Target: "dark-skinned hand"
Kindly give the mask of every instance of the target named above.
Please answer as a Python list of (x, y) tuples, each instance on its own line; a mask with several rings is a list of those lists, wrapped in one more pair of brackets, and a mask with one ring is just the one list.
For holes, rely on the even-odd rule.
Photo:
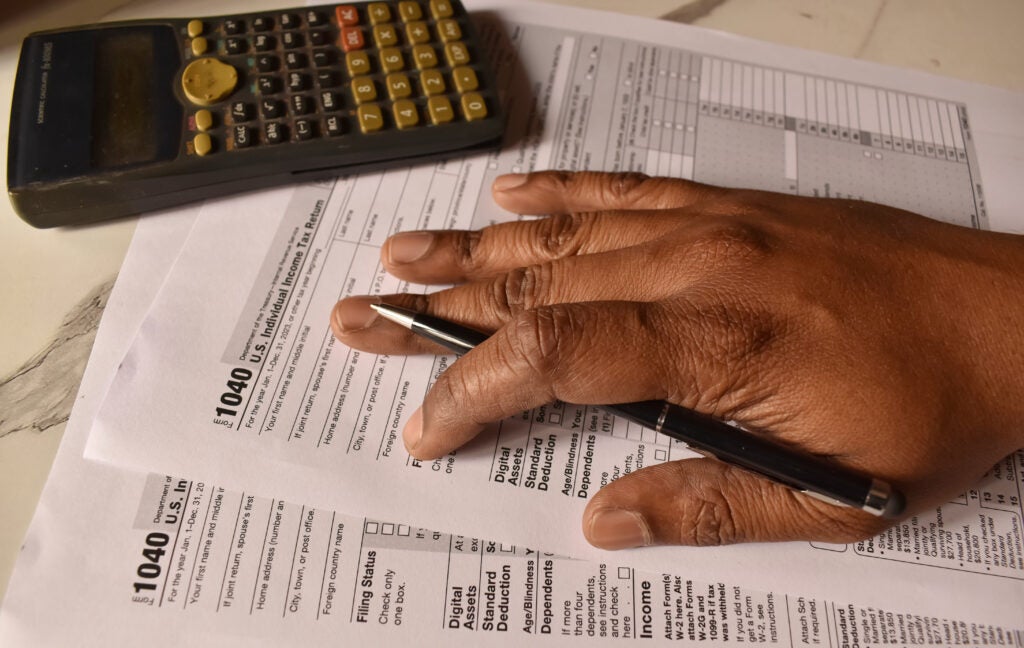
[[(499, 177), (492, 188), (495, 201), (510, 212), (548, 216), (469, 231), (406, 232), (390, 237), (381, 251), (386, 270), (402, 279), (422, 284), (459, 284), (441, 292), (349, 298), (336, 305), (331, 321), (337, 339), (357, 349), (389, 354), (440, 353), (444, 350), (377, 316), (368, 304), (383, 301), (452, 320), (494, 335), (445, 371), (403, 430), (407, 450), (420, 460), (443, 456), (478, 435), (488, 424), (552, 401), (599, 405), (660, 398), (732, 422), (791, 446), (890, 482), (906, 494), (908, 514), (941, 504), (973, 484), (996, 462), (1024, 443), (1024, 237), (966, 229), (877, 204), (718, 188), (686, 181), (627, 174), (543, 172)], [(702, 545), (754, 541), (811, 540), (844, 543), (876, 534), (893, 521), (821, 502), (724, 463), (700, 457), (650, 466), (610, 483), (589, 501), (582, 526), (589, 542), (609, 549), (665, 543)]]

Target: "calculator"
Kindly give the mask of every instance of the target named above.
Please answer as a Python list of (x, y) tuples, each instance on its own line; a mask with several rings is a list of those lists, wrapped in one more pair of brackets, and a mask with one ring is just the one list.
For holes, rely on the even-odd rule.
[(79, 224), (119, 217), (258, 188), (412, 163), (494, 146), (501, 141), (504, 122), (494, 74), (486, 62), (484, 47), (464, 7), (456, 0), (404, 0), (393, 2), (362, 2), (213, 17), (129, 21), (31, 34), (23, 43), (13, 97), (8, 152), (8, 191), (17, 213), (32, 226), (43, 227)]

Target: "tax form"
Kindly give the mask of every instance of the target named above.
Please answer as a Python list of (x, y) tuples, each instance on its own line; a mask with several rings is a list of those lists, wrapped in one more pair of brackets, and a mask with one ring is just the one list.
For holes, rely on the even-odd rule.
[(880, 608), (775, 591), (760, 591), (717, 580), (704, 582), (682, 575), (637, 571), (614, 561), (588, 562), (500, 543), (363, 518), (226, 489), (210, 482), (135, 472), (81, 458), (92, 417), (126, 347), (191, 224), (188, 212), (167, 217), (149, 217), (140, 223), (117, 284), (108, 302), (80, 394), (0, 612), (0, 646), (104, 646), (137, 644), (143, 637), (146, 645), (333, 645), (518, 646), (527, 640), (542, 646), (604, 645), (632, 641), (646, 645), (690, 642), (713, 646), (744, 644), (786, 646), (879, 643), (1023, 645), (1022, 626), (991, 623), (967, 616), (913, 612), (906, 606)]
[[(1011, 93), (771, 47), (675, 26), (617, 18), (611, 26), (598, 14), (542, 7), (501, 11), (502, 31), (488, 31), (507, 91), (510, 143), (498, 153), (381, 174), (348, 177), (207, 205), (116, 375), (90, 436), (86, 456), (151, 472), (186, 475), (224, 488), (374, 519), (381, 518), (599, 561), (609, 557), (583, 542), (577, 523), (587, 499), (606, 482), (647, 465), (691, 456), (683, 446), (593, 408), (555, 404), (509, 419), (452, 455), (427, 463), (410, 459), (399, 437), (403, 422), (451, 358), (373, 356), (342, 347), (331, 336), (326, 318), (337, 298), (417, 289), (384, 274), (377, 258), (384, 238), (401, 229), (478, 227), (513, 218), (491, 204), (487, 188), (496, 174), (542, 168), (632, 170), (809, 195), (854, 197), (884, 202), (968, 226), (1021, 230), (1013, 218), (1020, 191), (1008, 179), (1020, 173), (1021, 97)], [(695, 579), (886, 607), (902, 605), (1001, 623), (1018, 622), (1024, 593), (1021, 490), (1024, 458), (1019, 452), (1000, 463), (980, 485), (943, 507), (912, 518), (870, 541), (839, 546), (795, 543), (702, 549), (656, 548), (614, 554), (629, 569), (664, 571), (684, 564)]]

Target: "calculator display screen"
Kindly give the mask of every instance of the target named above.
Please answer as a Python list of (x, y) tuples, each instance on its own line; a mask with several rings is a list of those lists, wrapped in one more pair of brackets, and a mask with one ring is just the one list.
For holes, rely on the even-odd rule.
[(150, 33), (130, 31), (112, 31), (97, 38), (95, 45), (94, 92), (91, 154), (94, 168), (104, 169), (153, 161), (158, 155), (156, 124), (155, 97), (151, 87), (154, 62), (154, 41)]

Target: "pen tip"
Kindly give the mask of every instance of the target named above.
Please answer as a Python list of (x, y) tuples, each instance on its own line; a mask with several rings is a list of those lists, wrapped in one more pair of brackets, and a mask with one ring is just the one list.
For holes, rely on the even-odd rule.
[(370, 308), (378, 312), (380, 312), (381, 311), (380, 304), (370, 304)]

